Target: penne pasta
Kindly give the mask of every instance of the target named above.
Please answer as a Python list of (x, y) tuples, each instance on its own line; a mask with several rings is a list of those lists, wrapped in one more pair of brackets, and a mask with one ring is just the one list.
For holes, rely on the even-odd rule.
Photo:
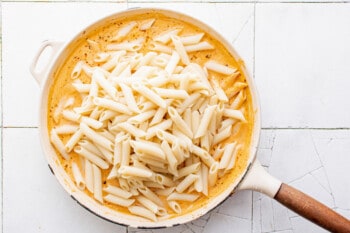
[(166, 108), (167, 106), (167, 105), (164, 99), (163, 99), (157, 94), (145, 86), (138, 83), (133, 83), (132, 86), (132, 88), (150, 101), (162, 108)]
[(190, 138), (193, 138), (193, 133), (190, 128), (186, 123), (180, 116), (176, 109), (172, 107), (169, 107), (168, 109), (168, 113), (170, 117), (174, 123), (184, 134)]
[(177, 203), (179, 202), (173, 201), (168, 201), (168, 204), (169, 206), (175, 213), (180, 214), (182, 211), (181, 206)]
[(73, 151), (82, 156), (86, 159), (87, 159), (94, 164), (95, 164), (102, 169), (108, 169), (109, 165), (108, 163), (95, 154), (85, 149), (84, 147), (80, 146), (76, 146)]
[(67, 142), (65, 146), (64, 147), (66, 151), (66, 152), (70, 152), (82, 137), (83, 135), (82, 131), (80, 129), (76, 131), (70, 138)]
[(167, 197), (168, 202), (169, 201), (183, 201), (192, 202), (196, 200), (199, 196), (200, 195), (194, 194), (178, 193), (175, 192), (171, 194)]
[(130, 206), (128, 209), (131, 213), (136, 215), (139, 216), (149, 219), (153, 221), (157, 221), (156, 215), (154, 213), (147, 209), (139, 206)]
[(222, 157), (219, 164), (219, 169), (225, 169), (228, 165), (233, 154), (236, 144), (234, 143), (228, 143), (230, 144), (226, 144), (224, 150)]
[(190, 62), (188, 55), (185, 48), (180, 39), (180, 37), (174, 35), (170, 35), (171, 39), (176, 51), (179, 55), (183, 64), (188, 65)]
[(218, 171), (219, 167), (219, 163), (218, 162), (214, 162), (210, 167), (209, 169), (208, 176), (208, 185), (209, 187), (213, 187), (216, 184)]
[(94, 180), (92, 164), (88, 159), (84, 159), (85, 177), (86, 188), (92, 193), (94, 192)]
[(72, 171), (75, 182), (78, 188), (79, 189), (83, 191), (85, 188), (85, 181), (77, 164), (78, 163), (72, 162), (71, 167), (72, 165)]
[(65, 160), (69, 160), (70, 158), (69, 154), (66, 152), (65, 147), (63, 143), (57, 134), (54, 128), (50, 132), (50, 140), (52, 144), (53, 144), (56, 149), (61, 155)]
[(183, 45), (188, 45), (195, 44), (199, 43), (202, 38), (203, 38), (204, 34), (205, 33), (197, 33), (197, 34), (185, 36), (181, 36), (180, 39)]
[(198, 176), (193, 174), (189, 174), (189, 175), (184, 178), (186, 179), (184, 179), (177, 185), (176, 190), (177, 192), (181, 193), (183, 192), (198, 179)]
[(102, 177), (100, 168), (98, 167), (94, 164), (92, 164), (94, 181), (94, 190), (93, 195), (94, 193), (94, 198), (100, 202), (101, 203), (103, 203), (102, 192)]
[(189, 53), (192, 52), (207, 50), (211, 50), (214, 49), (214, 46), (205, 41), (201, 42), (198, 42), (200, 43), (185, 46), (186, 53), (187, 52)]
[(214, 61), (207, 61), (209, 62), (205, 63), (205, 67), (209, 70), (226, 75), (230, 75), (236, 72), (236, 70), (235, 68), (231, 68), (227, 66), (220, 64)]
[(132, 196), (132, 193), (129, 192), (118, 187), (109, 185), (107, 187), (103, 189), (106, 192), (113, 195), (121, 198), (128, 199)]
[(111, 151), (113, 151), (113, 146), (111, 142), (107, 139), (99, 134), (95, 131), (88, 127), (85, 123), (81, 123), (80, 125), (80, 129), (85, 136), (95, 143), (100, 145), (105, 148)]
[(112, 36), (112, 41), (118, 41), (122, 39), (128, 35), (137, 24), (135, 21), (131, 21), (131, 22), (121, 28), (113, 38)]
[(135, 201), (134, 199), (126, 199), (110, 194), (107, 195), (102, 198), (106, 201), (120, 206), (127, 207), (131, 206)]
[(212, 106), (210, 106), (205, 109), (201, 120), (198, 126), (198, 128), (195, 134), (195, 138), (197, 138), (201, 137), (208, 131), (208, 127), (211, 119), (215, 110), (216, 106), (214, 105)]

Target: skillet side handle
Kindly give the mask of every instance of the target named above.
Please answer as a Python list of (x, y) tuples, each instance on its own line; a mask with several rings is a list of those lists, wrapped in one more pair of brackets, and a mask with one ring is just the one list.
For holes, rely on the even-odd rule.
[[(32, 75), (35, 79), (40, 86), (43, 79), (44, 79), (50, 65), (54, 57), (58, 52), (61, 48), (63, 43), (54, 41), (46, 40), (47, 41), (43, 41), (32, 62), (30, 65), (30, 71)], [(45, 62), (45, 66), (40, 70), (37, 68), (38, 62), (44, 51), (49, 48), (53, 49), (52, 50), (47, 61)]]
[(281, 187), (275, 196), (274, 199), (290, 209), (295, 212), (316, 224), (332, 232), (350, 233), (350, 221), (316, 200), (309, 196), (286, 184), (282, 183)]
[(255, 159), (252, 163), (248, 171), (242, 181), (238, 187), (238, 190), (253, 190), (264, 194), (272, 198), (274, 198), (274, 197), (280, 188), (282, 182), (272, 176), (265, 170), (257, 159)]

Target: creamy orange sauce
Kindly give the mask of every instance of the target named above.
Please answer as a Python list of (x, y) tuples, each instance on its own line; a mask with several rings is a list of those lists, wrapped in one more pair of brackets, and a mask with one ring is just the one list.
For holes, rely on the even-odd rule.
[[(111, 21), (103, 27), (96, 31), (84, 32), (83, 39), (72, 45), (71, 48), (72, 53), (67, 57), (65, 62), (62, 66), (58, 68), (53, 77), (54, 81), (50, 89), (48, 105), (48, 113), (47, 118), (49, 131), (54, 127), (62, 124), (66, 122), (62, 117), (57, 125), (53, 119), (53, 113), (59, 102), (63, 98), (74, 96), (75, 100), (74, 106), (80, 106), (82, 99), (72, 86), (71, 73), (76, 63), (82, 60), (92, 66), (96, 66), (94, 59), (99, 51), (97, 51), (88, 44), (87, 39), (93, 40), (100, 44), (101, 51), (105, 50), (106, 44), (111, 43), (111, 39), (120, 27), (133, 20), (139, 21), (151, 18), (155, 18), (156, 20), (152, 27), (145, 31), (140, 31), (136, 26), (126, 39), (132, 40), (142, 36), (146, 38), (145, 45), (140, 52), (144, 53), (148, 52), (148, 47), (151, 39), (163, 32), (173, 28), (182, 28), (180, 35), (185, 36), (204, 31), (182, 21), (167, 17), (161, 14), (151, 13), (153, 14), (145, 14), (125, 19), (119, 19)], [(226, 142), (230, 142), (235, 141), (243, 145), (238, 154), (234, 168), (229, 173), (218, 179), (216, 185), (210, 188), (208, 197), (201, 194), (200, 198), (193, 203), (187, 202), (180, 202), (183, 215), (201, 207), (209, 202), (211, 198), (216, 196), (228, 187), (246, 169), (248, 160), (254, 119), (251, 94), (248, 87), (244, 89), (246, 99), (242, 107), (247, 123), (237, 123), (241, 125), (239, 131), (233, 134)], [(225, 75), (221, 75), (213, 72), (209, 72), (209, 76), (217, 79), (228, 96), (233, 89), (234, 83), (239, 82), (246, 82), (246, 78), (242, 72), (243, 66), (242, 61), (235, 60), (223, 46), (223, 45), (206, 33), (201, 41), (206, 41), (215, 46), (215, 50), (211, 50), (189, 53), (190, 60), (203, 66), (208, 60), (213, 60), (231, 67), (235, 67), (239, 70), (240, 74), (234, 81)], [(70, 165), (72, 161), (66, 161), (58, 154), (61, 164), (69, 175), (73, 178)], [(114, 185), (118, 185), (118, 181), (111, 181), (106, 179), (110, 169), (103, 171), (103, 188), (109, 184)], [(128, 212), (127, 208), (122, 207), (106, 202), (103, 204), (112, 209), (123, 212)], [(90, 78), (84, 74), (79, 78), (85, 83), (90, 83)], [(79, 156), (71, 151), (71, 159), (79, 162)], [(71, 135), (65, 136), (59, 136), (65, 144)], [(173, 216), (177, 216), (169, 207), (168, 211)], [(93, 198), (93, 195), (86, 190), (86, 194)], [(230, 104), (233, 100), (235, 96), (230, 99)]]

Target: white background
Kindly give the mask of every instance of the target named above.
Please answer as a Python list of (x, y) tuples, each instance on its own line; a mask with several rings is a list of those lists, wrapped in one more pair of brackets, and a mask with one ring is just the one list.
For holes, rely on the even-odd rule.
[[(38, 130), (38, 108), (40, 88), (29, 72), (29, 65), (42, 41), (51, 39), (64, 42), (94, 21), (106, 15), (132, 7), (147, 6), (175, 9), (193, 16), (211, 25), (229, 40), (243, 58), (256, 83), (261, 99), (263, 129), (257, 157), (270, 173), (285, 182), (304, 191), (350, 219), (350, 24), (350, 4), (339, 1), (323, 2), (255, 2), (242, 0), (238, 2), (225, 1), (219, 2), (173, 2), (143, 1), (113, 2), (109, 1), (81, 2), (2, 2), (2, 21), (1, 119), (2, 214), (1, 223), (3, 232), (78, 232), (115, 232), (133, 232), (138, 230), (112, 224), (96, 217), (81, 207), (66, 194), (49, 170), (40, 146)], [(196, 232), (248, 232), (323, 232), (323, 230), (283, 207), (276, 202), (258, 193), (246, 191), (237, 193), (213, 211), (199, 219), (188, 224), (169, 229), (153, 230), (153, 232)]]

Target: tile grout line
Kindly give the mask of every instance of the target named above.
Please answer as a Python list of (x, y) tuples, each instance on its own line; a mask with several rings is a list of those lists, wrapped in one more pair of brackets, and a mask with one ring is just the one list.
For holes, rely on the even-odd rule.
[[(3, 173), (4, 175), (3, 169), (4, 171), (3, 150), (4, 146), (3, 145), (3, 122), (4, 116), (3, 111), (4, 113), (3, 102), (3, 59), (2, 61), (3, 55), (2, 57), (3, 53), (2, 29), (2, 25), (0, 28), (0, 47), (1, 55), (0, 59), (1, 65), (0, 69), (1, 69), (0, 85), (1, 91), (1, 97), (0, 95), (1, 101), (0, 103), (1, 107), (1, 132), (1, 146), (0, 150), (1, 158), (1, 202), (1, 232), (4, 232), (4, 224), (3, 201), (4, 196), (3, 187)], [(2, 15), (3, 8), (1, 6), (0, 9), (0, 14)]]
[[(266, 4), (264, 3), (271, 4), (304, 4), (302, 3), (309, 4), (346, 4), (350, 3), (350, 1), (349, 0), (339, 1), (300, 1), (302, 0), (296, 1), (289, 1), (291, 0), (285, 1), (258, 1), (254, 0), (242, 1), (243, 0), (237, 1), (190, 1), (183, 0), (179, 1), (172, 2), (174, 3), (200, 3), (198, 4), (205, 3), (227, 3), (248, 4), (253, 4), (251, 3), (258, 4)], [(74, 1), (67, 1), (69, 0), (59, 1), (56, 0), (52, 1), (48, 1), (44, 2), (39, 0), (33, 0), (29, 1), (23, 0), (15, 1), (9, 0), (5, 0), (4, 3), (46, 3), (44, 4), (51, 3), (125, 3), (129, 3), (127, 0), (125, 1), (114, 1), (110, 0), (96, 1), (91, 1), (87, 0), (81, 1), (76, 0)], [(131, 3), (169, 3), (169, 1), (161, 0), (163, 1), (156, 1), (152, 0), (154, 1), (132, 1)]]
[[(255, 81), (255, 44), (256, 26), (256, 3), (254, 3), (253, 8), (253, 42), (253, 78)], [(251, 232), (254, 232), (254, 193), (252, 190), (252, 197), (251, 202), (252, 200), (251, 215)]]

